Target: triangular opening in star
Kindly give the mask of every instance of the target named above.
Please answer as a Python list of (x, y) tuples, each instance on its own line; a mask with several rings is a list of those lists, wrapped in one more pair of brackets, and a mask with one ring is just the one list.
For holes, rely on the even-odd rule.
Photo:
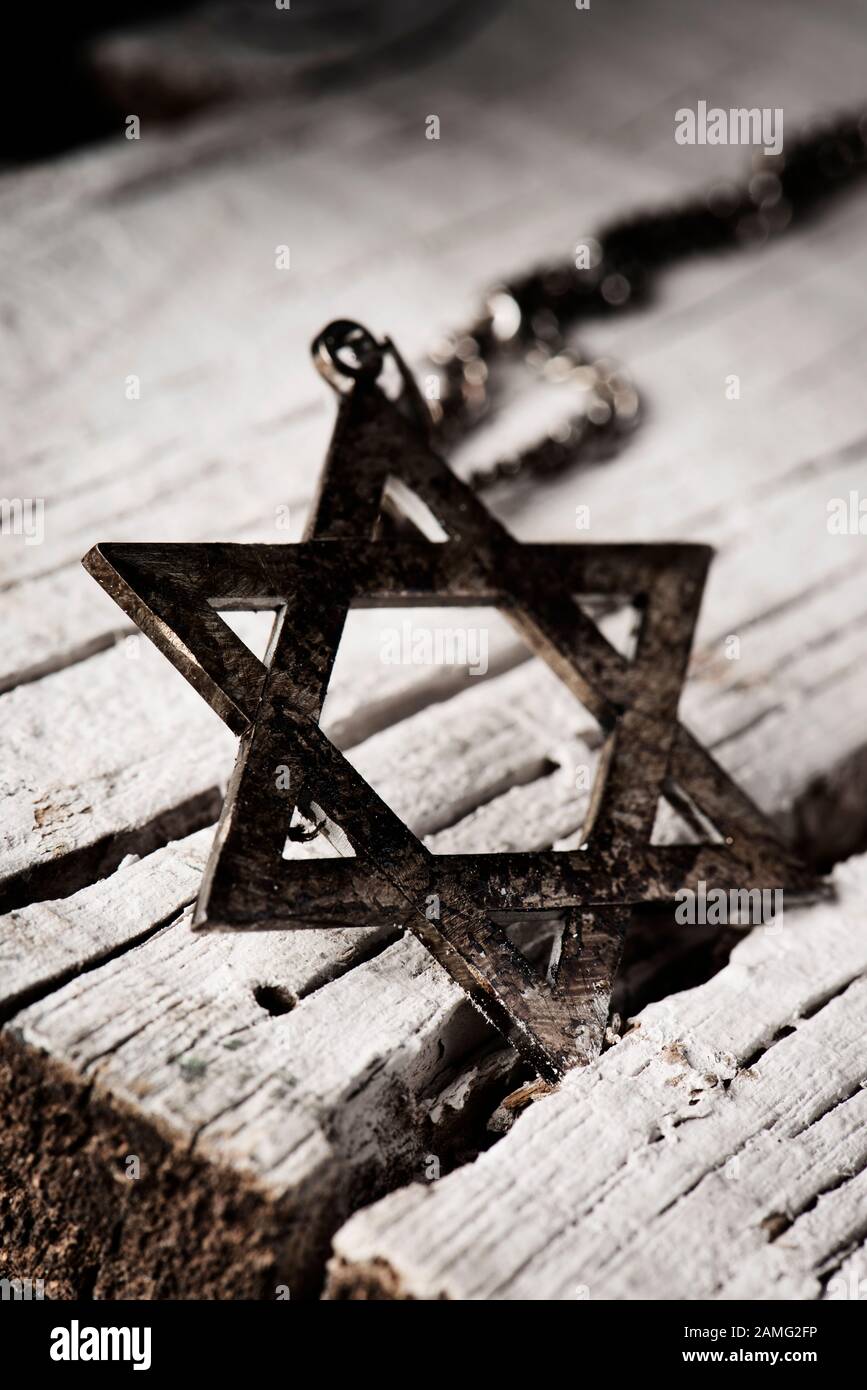
[(356, 852), (346, 835), (322, 809), (317, 803), (312, 801), (303, 810), (295, 804), (291, 810), (286, 838), (281, 854), (282, 860), (323, 859), (350, 859), (356, 857)]
[(650, 842), (654, 846), (665, 846), (711, 844), (724, 844), (724, 837), (716, 826), (695, 801), (678, 787), (668, 796), (662, 793), (658, 800), (657, 809)]
[(567, 921), (563, 912), (552, 914), (541, 912), (521, 914), (507, 921), (498, 914), (492, 914), (493, 920), (498, 921), (510, 942), (517, 948), (539, 978), (552, 985), (556, 978)]
[(275, 610), (256, 611), (218, 608), (219, 616), (250, 652), (261, 661), (265, 662), (274, 628), (277, 614)]
[(444, 855), (481, 854), (547, 848), (567, 835), (579, 838), (592, 794), (603, 736), (600, 725), (546, 662), (536, 657), (503, 614), (492, 607), (350, 609), (335, 660), (320, 723), (325, 734), (403, 822), (434, 853)]
[(429, 542), (444, 543), (449, 539), (448, 531), (436, 517), (431, 509), (412, 488), (399, 478), (389, 476), (383, 493), (380, 529), (375, 538), (379, 539), (389, 524), (400, 529), (412, 530)]
[(583, 594), (574, 596), (574, 601), (583, 612), (594, 621), (602, 634), (618, 653), (630, 662), (634, 659), (644, 615), (644, 605), (640, 600), (624, 596)]

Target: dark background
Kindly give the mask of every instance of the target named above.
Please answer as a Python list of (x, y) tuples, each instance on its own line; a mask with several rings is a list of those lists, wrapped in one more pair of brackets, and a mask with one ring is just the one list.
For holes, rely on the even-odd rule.
[[(500, 7), (499, 0), (477, 0), (469, 5), (446, 0), (292, 0), (291, 40), (273, 0), (233, 0), (205, 5), (196, 0), (128, 0), (123, 5), (97, 2), (84, 6), (56, 5), (20, 8), (7, 49), (4, 79), (0, 87), (0, 158), (10, 164), (39, 160), (111, 135), (132, 98), (137, 112), (168, 123), (239, 94), (238, 86), (258, 84), (256, 60), (268, 59), (270, 81), (288, 91), (299, 83), (312, 92), (333, 81), (346, 83), (377, 66), (383, 70), (428, 61), (483, 23)], [(131, 33), (145, 42), (124, 43)], [(248, 63), (243, 74), (234, 69)]]

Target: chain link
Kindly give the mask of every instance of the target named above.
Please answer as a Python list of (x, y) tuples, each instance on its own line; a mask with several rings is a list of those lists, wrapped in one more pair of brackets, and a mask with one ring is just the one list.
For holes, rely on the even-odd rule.
[(438, 445), (448, 449), (470, 436), (499, 405), (508, 368), (521, 362), (547, 381), (568, 384), (580, 397), (582, 409), (533, 446), (471, 473), (468, 480), (478, 491), (519, 475), (548, 475), (578, 464), (615, 456), (640, 421), (641, 400), (627, 372), (610, 359), (589, 359), (567, 343), (570, 330), (587, 319), (619, 313), (649, 303), (654, 273), (686, 258), (716, 250), (758, 247), (798, 224), (867, 169), (867, 113), (859, 112), (808, 127), (787, 150), (776, 156), (756, 155), (750, 176), (744, 184), (717, 184), (702, 196), (663, 210), (634, 216), (583, 242), (585, 266), (566, 262), (545, 266), (490, 291), (478, 320), (465, 329), (449, 335), (429, 354), (440, 385), (438, 399), (428, 401)]

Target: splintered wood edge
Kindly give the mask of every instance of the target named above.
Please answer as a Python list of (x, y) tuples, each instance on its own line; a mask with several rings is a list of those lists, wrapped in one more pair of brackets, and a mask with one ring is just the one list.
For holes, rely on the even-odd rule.
[[(61, 187), (60, 194), (53, 186), (52, 195), (62, 197), (67, 216), (60, 221), (67, 222), (76, 214), (79, 205), (87, 205), (88, 190), (92, 193), (95, 183), (101, 189), (110, 191), (123, 190), (130, 179), (133, 184), (143, 175), (137, 159), (137, 172), (130, 176), (127, 155), (113, 155), (100, 150), (94, 154), (83, 153), (77, 161), (66, 161), (65, 167), (63, 161), (49, 172), (43, 171), (29, 171), (20, 176), (29, 181), (36, 180), (40, 187), (48, 181), (55, 185), (59, 179)], [(225, 142), (225, 129), (233, 129), (234, 118), (221, 117), (206, 128), (196, 127), (185, 137), (178, 157), (177, 149), (172, 156), (175, 169), (191, 166), (195, 158), (200, 157), (204, 145), (206, 153), (221, 147)], [(841, 420), (848, 418), (848, 406), (858, 393), (852, 393), (842, 368), (834, 377), (833, 381), (822, 381), (822, 397), (827, 401), (828, 390), (841, 396), (846, 409), (828, 412), (834, 419), (834, 426), (839, 432)], [(609, 187), (608, 183), (612, 159), (613, 145), (603, 143), (594, 152), (598, 166), (599, 178), (595, 181), (608, 193)], [(743, 267), (743, 272), (737, 270), (739, 288), (743, 284), (740, 296), (741, 301), (747, 298), (750, 302), (750, 311), (753, 312), (753, 280), (755, 273), (752, 261), (748, 258), (736, 264)], [(553, 242), (553, 238), (548, 229), (548, 221), (557, 229), (559, 242), (560, 232), (555, 218), (549, 217), (544, 207), (536, 207), (533, 214), (534, 219), (532, 231), (534, 241), (538, 241), (540, 234), (543, 240), (547, 237)], [(680, 331), (682, 327), (682, 315), (674, 315), (670, 314), (658, 327), (660, 331), (655, 341), (661, 341), (662, 350), (660, 355), (664, 356), (668, 341), (673, 331)], [(481, 248), (489, 256), (495, 252), (499, 254), (497, 247), (497, 236), (501, 235), (501, 219), (496, 219), (497, 233), (484, 240), (484, 219), (477, 218), (477, 228), (481, 229), (482, 239)], [(163, 164), (168, 147), (158, 143), (154, 155), (150, 142), (144, 141), (141, 152), (147, 159), (149, 150), (154, 170)], [(231, 508), (226, 506), (225, 494), (218, 494), (214, 486), (209, 486), (209, 496), (216, 498), (212, 503), (216, 513), (222, 517), (231, 513)], [(465, 224), (459, 218), (453, 219), (447, 230), (450, 245), (457, 245), (464, 234)], [(727, 262), (725, 268), (717, 269), (710, 265), (707, 272), (708, 276), (718, 275), (727, 287), (731, 285), (731, 270)], [(37, 605), (41, 612), (60, 610), (59, 604), (44, 603), (45, 588), (37, 587), (29, 596), (29, 601), (33, 603), (33, 592), (42, 597), (42, 603)], [(803, 243), (799, 239), (797, 256), (785, 248), (794, 243), (784, 243), (780, 254), (790, 258), (788, 269), (793, 263), (802, 264), (800, 257)], [(706, 288), (699, 308), (706, 327), (708, 320), (708, 312), (713, 310), (713, 303), (707, 299)], [(50, 576), (46, 582), (51, 586), (61, 582), (67, 586), (69, 582), (70, 565), (66, 565), (59, 582), (56, 575)], [(700, 436), (695, 430), (691, 439), (689, 434), (690, 422), (686, 421), (686, 430), (680, 429), (679, 437), (695, 446)], [(89, 628), (87, 634), (77, 634), (75, 638), (79, 651), (85, 641), (104, 640), (101, 634), (97, 640)], [(78, 387), (78, 396), (83, 399), (89, 394), (82, 387), (81, 372), (77, 365), (83, 356), (72, 354), (79, 374)], [(701, 413), (701, 439), (703, 443), (707, 437), (709, 430), (706, 411)], [(29, 651), (35, 638), (32, 630), (24, 628), (23, 645)], [(64, 470), (68, 470), (68, 440), (63, 440), (63, 457), (60, 462)], [(409, 90), (403, 99), (406, 107), (406, 114), (411, 115), (413, 93)], [(353, 272), (357, 261), (357, 248), (353, 246), (352, 253), (349, 257), (349, 265)], [(82, 620), (82, 610), (89, 613), (91, 605), (89, 594), (87, 603), (79, 605), (78, 618)], [(623, 330), (627, 338), (634, 333), (634, 322), (631, 318)], [(700, 45), (693, 42), (694, 56), (697, 63), (701, 62)], [(97, 453), (93, 446), (93, 442), (89, 437), (86, 441), (88, 455), (93, 456)], [(68, 616), (68, 609), (64, 606), (64, 642), (67, 638)], [(718, 297), (719, 301), (725, 303), (727, 313), (730, 306), (730, 294)], [(82, 158), (85, 162), (87, 178), (82, 180), (79, 166)], [(211, 389), (209, 394), (213, 400), (220, 396), (226, 398), (229, 393), (216, 392)], [(180, 454), (186, 458), (191, 454), (189, 439)], [(117, 451), (118, 440), (112, 437), (108, 442), (112, 451)], [(646, 179), (648, 196), (654, 196), (650, 184), (651, 180), (648, 175)], [(165, 189), (157, 188), (157, 196), (165, 201)], [(848, 50), (848, 60), (849, 70), (853, 65), (853, 53)], [(59, 258), (53, 255), (53, 250), (47, 259), (60, 264)], [(257, 439), (257, 458), (261, 456), (261, 439)], [(196, 481), (193, 477), (190, 481), (190, 489), (195, 494)], [(195, 440), (193, 449), (204, 449), (203, 445)], [(219, 431), (223, 434), (225, 422), (221, 419), (219, 423)], [(286, 449), (281, 440), (281, 447), (284, 454), (291, 454), (292, 450)], [(52, 419), (52, 411), (42, 411), (47, 419)], [(143, 847), (140, 840), (133, 846), (141, 852)], [(357, 128), (357, 121), (350, 122), (350, 127), (354, 132)], [(561, 153), (567, 154), (571, 152), (564, 143)], [(24, 235), (31, 236), (31, 228), (26, 225)], [(827, 431), (827, 421), (823, 419), (822, 426), (823, 433)], [(172, 496), (171, 503), (173, 507), (177, 507), (177, 499)], [(636, 172), (633, 166), (629, 171), (634, 180)], [(664, 487), (659, 490), (661, 496), (666, 497), (666, 491)], [(432, 295), (430, 301), (438, 304), (438, 313), (441, 307)], [(840, 383), (846, 383), (846, 390), (841, 392)], [(758, 735), (767, 739), (766, 729)], [(550, 85), (550, 75), (546, 73), (545, 81)], [(12, 603), (16, 596), (10, 592), (9, 599)], [(480, 265), (484, 257), (477, 251)], [(688, 448), (684, 445), (684, 457), (688, 456)], [(781, 437), (777, 430), (774, 438), (779, 441)], [(808, 443), (806, 447), (808, 456), (812, 444)], [(690, 303), (689, 307), (695, 313), (697, 308)], [(66, 657), (56, 656), (56, 660), (66, 660)], [(771, 383), (771, 391), (775, 389), (777, 383)], [(525, 215), (527, 209), (521, 208), (521, 215)], [(52, 587), (51, 592), (56, 594), (59, 590)], [(830, 735), (836, 731), (836, 727), (828, 731)], [(803, 427), (805, 422), (802, 418), (799, 423)], [(794, 342), (796, 335), (791, 335), (791, 341)], [(847, 50), (843, 49), (843, 56), (847, 56)], [(83, 272), (86, 278), (87, 268), (84, 267)], [(824, 338), (821, 345), (827, 348)], [(50, 315), (44, 322), (51, 322)], [(799, 390), (799, 397), (803, 400), (803, 395)], [(426, 271), (430, 272), (431, 267), (429, 264)], [(756, 341), (762, 341), (757, 334)], [(624, 162), (623, 168), (630, 167)], [(811, 373), (810, 377), (815, 377), (816, 373)], [(594, 519), (598, 516), (594, 510)], [(206, 441), (209, 448), (211, 441)], [(591, 178), (590, 185), (595, 182)], [(54, 467), (58, 466), (55, 459)], [(400, 326), (394, 323), (395, 328)], [(855, 697), (853, 692), (852, 703)]]
[[(177, 1136), (48, 1054), (23, 1042), (13, 1027), (0, 1031), (0, 1160), (6, 1196), (0, 1273), (8, 1278), (44, 1278), (46, 1298), (148, 1299), (157, 1296), (185, 1299), (275, 1299), (279, 1285), (288, 1285), (287, 1256), (293, 1225), (290, 1211), (249, 1177), (191, 1153)], [(127, 1177), (127, 1162), (133, 1156), (139, 1159), (141, 1177)], [(305, 1292), (302, 1280), (292, 1279), (293, 1292)], [(326, 1247), (327, 1227), (320, 1227), (319, 1245)], [(312, 1224), (306, 1235), (315, 1243)]]
[[(398, 1272), (384, 1258), (374, 1258), (368, 1261), (351, 1262), (335, 1256), (329, 1267), (329, 1280), (324, 1299), (330, 1301), (417, 1301), (416, 1296), (405, 1287)], [(442, 1293), (439, 1298), (446, 1301), (447, 1295)]]
[[(829, 1296), (822, 1281), (838, 1277), (863, 1240), (863, 1194), (867, 1187), (867, 1143), (861, 1118), (865, 1107), (859, 1045), (867, 1003), (867, 948), (863, 928), (867, 900), (866, 854), (835, 871), (838, 901), (803, 909), (776, 934), (758, 928), (737, 948), (728, 967), (705, 984), (647, 1007), (629, 1036), (584, 1072), (573, 1072), (556, 1094), (536, 1101), (500, 1144), (443, 1179), (408, 1186), (355, 1213), (336, 1236), (325, 1297), (345, 1299), (525, 1298), (530, 1277), (543, 1297), (570, 1297), (554, 1289), (594, 1286), (593, 1297), (644, 1297), (650, 1267), (656, 1270), (653, 1297), (793, 1298)], [(721, 1168), (743, 1150), (748, 1168), (744, 1184), (720, 1181)], [(603, 1230), (623, 1231), (619, 1247), (597, 1267)], [(575, 1144), (587, 1150), (587, 1173), (575, 1169)], [(677, 1249), (677, 1260), (667, 1271), (659, 1251)], [(526, 1252), (538, 1266), (530, 1276)], [(540, 1168), (541, 1144), (549, 1155)]]

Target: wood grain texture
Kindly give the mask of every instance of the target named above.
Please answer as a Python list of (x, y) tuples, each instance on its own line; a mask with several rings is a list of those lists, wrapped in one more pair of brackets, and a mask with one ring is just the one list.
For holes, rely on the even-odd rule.
[(647, 1007), (624, 1039), (592, 1067), (571, 1072), (556, 1094), (537, 1101), (493, 1150), (440, 1182), (416, 1184), (355, 1215), (335, 1239), (331, 1295), (474, 1299), (817, 1298), (864, 1234), (867, 1137), (862, 1038), (867, 1017), (867, 859), (860, 858), (834, 874), (838, 901), (791, 913), (781, 929), (757, 929), (735, 949), (729, 964), (706, 985)]
[[(13, 1016), (14, 1039), (45, 1066), (62, 1066), (66, 1084), (95, 1095), (122, 1135), (130, 1112), (149, 1134), (171, 1135), (178, 1149), (254, 1182), (261, 1199), (308, 1232), (286, 1253), (268, 1256), (269, 1278), (278, 1261), (288, 1282), (303, 1282), (323, 1259), (325, 1242), (339, 1220), (362, 1195), (422, 1171), (429, 1153), (445, 1168), (495, 1105), (513, 1068), (508, 1058), (491, 1052), (493, 1039), (453, 984), (419, 946), (384, 928), (209, 936), (193, 934), (186, 915), (161, 929), (195, 894), (208, 833), (202, 832), (177, 846), (157, 852), (66, 900), (32, 906), (1, 920), (0, 942), (12, 968), (6, 1014), (24, 997), (38, 1000)], [(436, 853), (474, 845), (530, 848), (575, 831), (574, 758), (592, 760), (596, 751), (580, 740), (562, 750), (560, 771), (514, 786), (540, 756), (530, 737), (559, 705), (561, 720), (578, 730), (588, 719), (551, 674), (527, 663), (370, 739), (352, 753), (362, 769), (374, 774)], [(453, 748), (476, 751), (478, 763), (456, 760), (488, 795), (461, 821), (465, 795), (451, 776)], [(95, 1256), (105, 1292), (134, 1287), (125, 1248), (103, 1268), (104, 1250)], [(130, 1220), (130, 1242), (154, 1230), (146, 1198)], [(178, 1257), (154, 1286), (169, 1295), (185, 1287)], [(371, 1149), (354, 1143), (359, 1124), (373, 1127)], [(250, 1288), (250, 1270), (235, 1269), (232, 1288)], [(104, 1180), (106, 1158), (98, 1149), (92, 1159)], [(269, 1015), (266, 1001), (276, 999), (287, 1014)], [(455, 1118), (455, 1108), (474, 1117), (464, 1127)], [(458, 1105), (442, 1100), (445, 1092), (461, 1097)], [(506, 729), (496, 711), (511, 711)], [(425, 770), (441, 768), (442, 782)], [(207, 1288), (220, 1288), (209, 1271)]]
[[(308, 340), (337, 312), (371, 322), (417, 363), (435, 335), (470, 315), (489, 281), (554, 257), (632, 206), (657, 205), (744, 170), (744, 150), (679, 148), (672, 138), (673, 110), (697, 102), (784, 105), (788, 131), (817, 110), (861, 100), (867, 41), (856, 3), (701, 6), (679, 0), (662, 16), (633, 3), (624, 16), (515, 4), (459, 52), (301, 110), (274, 100), (224, 112), (0, 177), (0, 250), (15, 272), (3, 292), (4, 493), (46, 499), (45, 543), (0, 538), (2, 772), (0, 968), (3, 1237), (23, 1276), (44, 1270), (50, 1295), (272, 1297), (277, 1282), (317, 1293), (332, 1233), (353, 1210), (439, 1166), (446, 1173), (493, 1141), (485, 1122), (523, 1074), (426, 954), (385, 927), (202, 939), (186, 917), (233, 757), (233, 740), (166, 663), (135, 636), (78, 564), (98, 540), (297, 539), (330, 431), (330, 404), (308, 364)], [(759, 933), (716, 981), (645, 1011), (640, 1027), (558, 1095), (535, 1105), (489, 1153), (451, 1176), (368, 1209), (340, 1234), (332, 1290), (482, 1297), (645, 1295), (835, 1296), (835, 1278), (865, 1278), (858, 1033), (863, 1026), (863, 866), (852, 865), (838, 878), (841, 903), (787, 922), (788, 951)], [(619, 459), (541, 485), (500, 487), (490, 502), (510, 530), (525, 540), (697, 540), (717, 547), (681, 716), (758, 803), (824, 864), (865, 846), (867, 596), (864, 537), (828, 534), (827, 503), (865, 485), (865, 196), (857, 193), (766, 251), (679, 266), (640, 311), (588, 326), (582, 347), (626, 360), (648, 407), (639, 434)], [(490, 627), (489, 673), (382, 665), (380, 615), (352, 614), (325, 709), (325, 731), (438, 853), (575, 844), (575, 767), (596, 763), (596, 725), (504, 629), (477, 611), (466, 622)], [(511, 407), (457, 457), (461, 470), (534, 438), (575, 402), (519, 379)], [(671, 938), (630, 962), (626, 996), (656, 997), (694, 948)], [(441, 114), (443, 140), (424, 141), (426, 112)], [(263, 628), (237, 615), (239, 630), (261, 651)], [(274, 246), (292, 246), (289, 276), (274, 270)], [(575, 506), (590, 506), (590, 533), (575, 533)], [(140, 1181), (123, 1176), (128, 1154), (144, 1159)], [(128, 375), (140, 377), (141, 399), (125, 399)], [(725, 398), (730, 373), (741, 377), (740, 400)]]

